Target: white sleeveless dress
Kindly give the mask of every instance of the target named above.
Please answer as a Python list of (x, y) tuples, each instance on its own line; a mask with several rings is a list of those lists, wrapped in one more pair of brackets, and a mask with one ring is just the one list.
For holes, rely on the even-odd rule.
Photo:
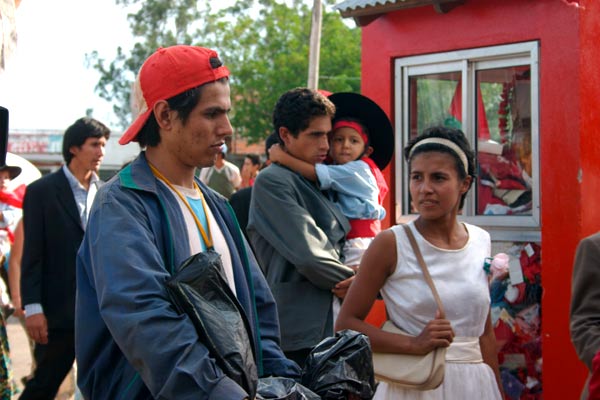
[[(415, 237), (444, 306), (446, 317), (451, 323), (456, 337), (466, 337), (479, 338), (483, 333), (490, 306), (490, 295), (486, 276), (483, 269), (485, 258), (490, 256), (491, 248), (490, 236), (485, 230), (465, 223), (469, 236), (468, 243), (460, 250), (447, 250), (436, 247), (424, 239), (411, 222), (409, 225)], [(381, 291), (389, 317), (395, 324), (411, 334), (418, 335), (429, 321), (435, 317), (436, 304), (430, 289), (425, 281), (409, 241), (402, 226), (395, 226), (391, 228), (396, 238), (398, 260), (396, 269), (386, 282)], [(427, 391), (408, 390), (381, 381), (373, 400), (392, 399), (425, 400), (501, 400), (493, 371), (488, 365), (482, 362), (470, 363), (457, 363), (448, 361), (447, 355), (444, 381), (440, 387)]]

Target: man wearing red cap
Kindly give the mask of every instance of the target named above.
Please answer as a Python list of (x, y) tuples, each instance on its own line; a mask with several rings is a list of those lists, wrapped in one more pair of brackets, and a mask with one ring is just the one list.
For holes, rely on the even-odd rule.
[(145, 150), (100, 190), (91, 212), (87, 231), (79, 253), (77, 268), (77, 287), (76, 352), (79, 375), (78, 384), (86, 399), (148, 398), (181, 399), (244, 399), (250, 395), (219, 367), (188, 316), (177, 312), (171, 301), (165, 283), (185, 260), (197, 253), (213, 250), (220, 254), (227, 284), (236, 297), (249, 324), (249, 335), (259, 375), (297, 377), (299, 373), (298, 365), (285, 358), (279, 346), (279, 328), (275, 306), (271, 293), (226, 201), (194, 177), (196, 169), (213, 165), (216, 156), (232, 131), (228, 115), (230, 107), (229, 71), (222, 64), (216, 52), (202, 47), (178, 45), (159, 49), (145, 61), (138, 75), (141, 112), (120, 140), (121, 145), (136, 140)]

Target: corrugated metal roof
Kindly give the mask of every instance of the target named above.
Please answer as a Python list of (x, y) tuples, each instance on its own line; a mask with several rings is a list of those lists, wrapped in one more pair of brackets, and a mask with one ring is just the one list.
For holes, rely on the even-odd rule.
[[(398, 2), (397, 0), (346, 0), (334, 6), (334, 9), (342, 12), (350, 10), (355, 10), (359, 8), (363, 8), (375, 6), (380, 5), (390, 4), (394, 4)], [(405, 0), (400, 0), (401, 2)]]
[(368, 24), (380, 16), (390, 12), (424, 6), (433, 6), (437, 13), (445, 13), (451, 10), (451, 9), (464, 3), (467, 0), (345, 0), (333, 7), (340, 12), (343, 18), (353, 17), (359, 26), (363, 26)]

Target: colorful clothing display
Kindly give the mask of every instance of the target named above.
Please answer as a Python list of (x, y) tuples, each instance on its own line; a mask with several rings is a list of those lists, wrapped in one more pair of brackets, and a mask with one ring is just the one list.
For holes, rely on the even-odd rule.
[(478, 152), (478, 159), (480, 171), (479, 180), (478, 213), (484, 215), (507, 215), (530, 214), (532, 207), (531, 178), (516, 161), (510, 159), (502, 155), (490, 154), (483, 152)]
[(499, 362), (502, 381), (508, 399), (515, 400), (534, 400), (542, 398), (542, 375), (541, 316), (541, 301), (542, 291), (541, 280), (540, 247), (537, 243), (508, 243), (509, 247), (507, 252), (512, 259), (510, 273), (491, 279), (490, 286), (491, 293), (492, 319), (499, 350)]

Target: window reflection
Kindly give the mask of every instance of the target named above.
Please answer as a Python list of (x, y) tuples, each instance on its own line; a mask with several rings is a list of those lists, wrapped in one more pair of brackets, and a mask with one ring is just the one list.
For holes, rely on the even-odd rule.
[(528, 66), (512, 67), (478, 71), (475, 77), (480, 99), (477, 103), (477, 127), (479, 172), (477, 190), (477, 214), (482, 215), (531, 215), (532, 207), (531, 99), (530, 70)]
[[(478, 162), (478, 175), (476, 189), (477, 215), (531, 215), (532, 207), (531, 87), (529, 66), (513, 66), (509, 67), (476, 71), (474, 102), (470, 103), (475, 105), (473, 110), (467, 110), (467, 114), (475, 113), (475, 122)], [(461, 71), (410, 76), (409, 81), (409, 116), (410, 138), (414, 137), (427, 128), (437, 124), (464, 130), (462, 118), (463, 113)], [(415, 213), (412, 205), (410, 213)]]
[[(412, 76), (409, 81), (409, 91), (410, 103), (409, 107), (410, 117), (410, 137), (411, 139), (417, 136), (425, 129), (432, 126), (440, 125), (451, 126), (462, 130), (461, 118), (462, 108), (460, 103), (461, 99), (460, 90), (460, 81), (461, 73), (457, 71), (455, 72), (430, 74), (417, 76)], [(457, 97), (457, 87), (459, 88)]]
[[(439, 73), (415, 76), (410, 77), (409, 86), (410, 137), (411, 139), (417, 136), (427, 128), (440, 125), (448, 126), (459, 129), (462, 129), (461, 117), (462, 113), (460, 81), (461, 75), (460, 71), (455, 72)], [(409, 191), (407, 193), (409, 197), (410, 213), (416, 213)]]

